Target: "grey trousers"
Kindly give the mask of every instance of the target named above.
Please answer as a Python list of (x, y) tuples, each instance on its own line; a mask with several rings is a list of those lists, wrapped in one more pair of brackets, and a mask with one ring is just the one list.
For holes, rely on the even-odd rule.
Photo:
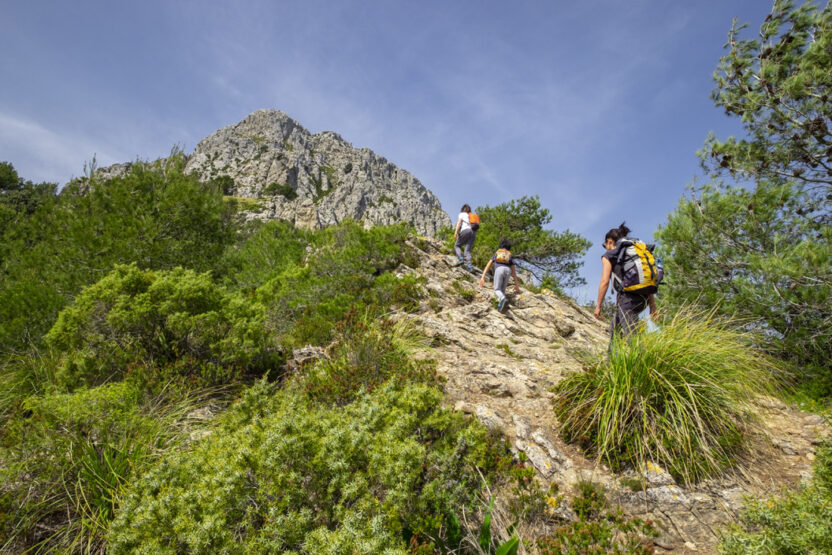
[(505, 291), (511, 272), (509, 267), (505, 266), (496, 266), (494, 272), (493, 282), (495, 294), (500, 301), (506, 298)]
[(639, 321), (639, 315), (647, 306), (647, 298), (640, 295), (631, 293), (618, 292), (616, 302), (616, 313), (611, 320), (610, 327), (611, 340), (617, 335), (625, 338), (631, 334), (637, 329)]
[[(457, 257), (464, 258), (467, 264), (472, 264), (471, 251), (473, 247), (476, 235), (472, 229), (468, 228), (459, 232), (459, 234), (454, 246)], [(464, 257), (463, 254), (463, 248), (464, 250)]]

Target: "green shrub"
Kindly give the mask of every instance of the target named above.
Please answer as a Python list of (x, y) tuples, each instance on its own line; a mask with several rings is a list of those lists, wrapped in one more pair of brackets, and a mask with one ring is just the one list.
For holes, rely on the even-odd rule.
[(335, 553), (404, 553), (408, 544), (445, 550), (448, 515), (473, 502), (480, 480), (476, 467), (485, 468), (493, 457), (484, 427), (440, 407), (441, 393), (427, 386), (382, 387), (343, 407), (320, 406), (289, 390), (273, 392), (258, 383), (259, 392), (246, 395), (241, 408), (232, 408), (224, 419), (232, 425), (221, 428), (187, 452), (173, 453), (132, 485), (109, 532), (109, 549), (115, 552), (134, 551), (156, 552)]
[(374, 390), (389, 381), (399, 384), (433, 382), (436, 377), (429, 362), (412, 360), (411, 354), (417, 348), (425, 346), (426, 342), (405, 320), (392, 323), (372, 319), (367, 312), (362, 316), (353, 311), (338, 326), (338, 333), (335, 345), (331, 349), (329, 358), (322, 360), (300, 378), (301, 386), (311, 398), (321, 403), (342, 405), (353, 400), (357, 396)]
[(786, 492), (783, 498), (759, 499), (747, 499), (741, 515), (741, 524), (732, 526), (725, 534), (719, 548), (720, 553), (740, 554), (749, 553), (832, 553), (832, 446), (828, 442), (819, 448), (814, 470), (814, 478), (797, 492)]
[(292, 223), (284, 220), (273, 220), (265, 223), (257, 222), (244, 228), (241, 244), (229, 247), (217, 266), (218, 279), (232, 288), (248, 291), (258, 288), (268, 281), (292, 267), (303, 265), (307, 245), (313, 232), (296, 228)]
[(209, 183), (224, 195), (232, 195), (235, 191), (236, 187), (234, 179), (231, 176), (225, 175), (212, 179)]
[(389, 272), (381, 275), (374, 281), (373, 286), (375, 293), (371, 302), (382, 309), (400, 308), (408, 312), (416, 312), (419, 307), (419, 300), (425, 296), (423, 285), (428, 282), (425, 277), (406, 274), (399, 277)]
[(68, 394), (56, 394), (27, 400), (21, 413), (7, 423), (2, 436), (0, 480), (0, 512), (5, 522), (0, 531), (0, 542), (7, 547), (68, 551), (95, 550), (101, 547), (104, 531), (114, 514), (122, 487), (160, 451), (171, 446), (179, 436), (173, 423), (189, 406), (187, 402), (165, 408), (144, 397), (136, 385), (124, 382)]
[(5, 421), (20, 410), (25, 400), (31, 396), (55, 391), (58, 383), (57, 375), (58, 361), (51, 351), (45, 350), (32, 349), (19, 354), (10, 354), (0, 359), (0, 429), (4, 426)]
[(588, 359), (583, 372), (569, 376), (558, 384), (555, 408), (564, 438), (578, 443), (616, 468), (630, 464), (644, 467), (648, 461), (661, 462), (678, 478), (688, 482), (708, 476), (724, 467), (735, 463), (744, 443), (744, 434), (753, 420), (753, 400), (761, 392), (770, 391), (776, 370), (771, 360), (751, 347), (750, 334), (732, 328), (730, 323), (695, 311), (687, 310), (661, 322), (660, 333), (637, 333), (627, 341), (615, 342), (609, 354)]
[(59, 378), (69, 388), (84, 384), (97, 384), (124, 376), (129, 366), (137, 364), (157, 368), (173, 365), (182, 368), (192, 362), (192, 370), (208, 377), (208, 383), (227, 383), (244, 372), (261, 373), (273, 367), (277, 360), (264, 327), (265, 311), (260, 304), (227, 293), (212, 282), (209, 276), (180, 268), (164, 272), (142, 271), (134, 265), (120, 266), (100, 281), (82, 292), (73, 305), (62, 311), (46, 338), (49, 344), (63, 355)]
[[(624, 516), (620, 509), (612, 510), (608, 508), (604, 489), (601, 485), (590, 482), (583, 481), (577, 483), (578, 494), (573, 498), (572, 505), (578, 517), (575, 521), (556, 527), (553, 533), (537, 540), (536, 546), (540, 554), (545, 555), (600, 553), (622, 553), (647, 554), (653, 553), (652, 539), (658, 536), (658, 532), (650, 521)], [(549, 502), (552, 509), (556, 509), (561, 500), (550, 497)]]
[(184, 175), (185, 159), (180, 152), (174, 152), (168, 159), (152, 163), (136, 162), (124, 176), (104, 181), (96, 177), (75, 180), (54, 197), (54, 188), (30, 215), (20, 216), (0, 229), (0, 258), (3, 262), (0, 272), (0, 352), (23, 351), (32, 345), (42, 347), (41, 338), (53, 324), (58, 312), (84, 287), (99, 280), (117, 264), (135, 262), (141, 268), (166, 269), (181, 266), (203, 271), (211, 269), (227, 246), (234, 241), (236, 234), (231, 222), (232, 210), (223, 203), (221, 191), (213, 185), (200, 183), (196, 175)]
[(287, 184), (279, 184), (275, 182), (263, 188), (262, 193), (269, 196), (275, 196), (280, 195), (290, 201), (296, 199), (298, 196), (297, 191), (291, 186)]
[(451, 289), (461, 297), (466, 303), (470, 303), (475, 299), (477, 294), (475, 290), (467, 287), (466, 283), (459, 279), (455, 279), (451, 284)]
[(417, 279), (409, 276), (398, 278), (387, 274), (402, 264), (412, 267), (417, 266), (419, 261), (405, 242), (410, 233), (409, 228), (402, 226), (376, 227), (366, 230), (356, 223), (348, 221), (333, 227), (316, 232), (309, 237), (309, 253), (305, 258), (306, 264), (287, 264), (281, 272), (258, 289), (257, 298), (268, 310), (268, 327), (281, 337), (285, 347), (290, 348), (311, 344), (326, 344), (333, 338), (333, 326), (343, 319), (351, 308), (362, 310), (369, 307), (374, 315), (389, 311), (390, 301), (412, 311), (418, 306), (418, 298), (422, 293)]

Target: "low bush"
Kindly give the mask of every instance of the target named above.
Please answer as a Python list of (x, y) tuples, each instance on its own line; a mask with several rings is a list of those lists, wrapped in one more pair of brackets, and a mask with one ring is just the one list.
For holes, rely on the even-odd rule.
[(762, 553), (832, 553), (832, 444), (827, 443), (819, 448), (812, 480), (798, 491), (786, 493), (783, 498), (757, 499), (747, 499), (741, 515), (741, 523), (733, 526), (725, 533), (719, 548), (719, 552), (729, 554)]
[(383, 386), (342, 407), (320, 405), (290, 388), (275, 392), (261, 382), (223, 417), (227, 424), (186, 452), (173, 453), (132, 485), (108, 534), (110, 551), (203, 552), (404, 553), (409, 548), (447, 550), (458, 546), (448, 544), (447, 523), (460, 507), (474, 503), (481, 479), (476, 468), (487, 472), (494, 458), (484, 427), (440, 406), (441, 393), (426, 385)]
[[(650, 521), (624, 516), (620, 509), (610, 509), (607, 504), (605, 492), (601, 485), (590, 482), (583, 481), (577, 483), (578, 494), (572, 499), (572, 505), (578, 517), (572, 522), (557, 526), (552, 533), (535, 541), (538, 552), (543, 555), (549, 555), (599, 553), (619, 553), (648, 554), (653, 553), (652, 539), (658, 536), (658, 532)], [(562, 500), (558, 497), (549, 497), (548, 502), (553, 512)]]
[(411, 231), (405, 226), (376, 227), (366, 230), (354, 222), (346, 222), (337, 226), (316, 232), (308, 238), (308, 253), (303, 264), (289, 263), (256, 291), (257, 300), (268, 308), (268, 326), (281, 340), (286, 349), (311, 344), (325, 345), (332, 340), (335, 323), (341, 321), (351, 309), (369, 310), (375, 315), (390, 311), (390, 302), (407, 310), (415, 310), (423, 290), (418, 279), (406, 274), (400, 278), (389, 273), (400, 265), (417, 266), (419, 261), (412, 249), (404, 244)]
[(256, 289), (288, 268), (303, 265), (307, 247), (313, 232), (297, 228), (290, 222), (282, 220), (275, 220), (264, 223), (253, 221), (241, 229), (240, 243), (228, 248), (217, 265), (218, 280), (233, 289), (248, 291)]
[(290, 201), (296, 199), (298, 195), (297, 191), (291, 186), (287, 184), (279, 184), (274, 182), (263, 188), (262, 193), (267, 196), (277, 196), (279, 195)]
[(20, 414), (9, 420), (3, 431), (0, 458), (4, 463), (0, 469), (0, 546), (11, 551), (25, 548), (40, 551), (96, 551), (102, 547), (104, 532), (115, 512), (122, 487), (161, 451), (172, 446), (178, 436), (174, 423), (190, 406), (187, 401), (163, 407), (146, 398), (134, 383), (122, 382), (67, 394), (55, 394), (28, 399)]
[(157, 369), (176, 367), (178, 371), (195, 372), (207, 378), (208, 383), (225, 383), (244, 373), (262, 373), (274, 367), (277, 355), (264, 325), (265, 309), (255, 302), (236, 295), (229, 294), (212, 282), (209, 276), (180, 268), (169, 271), (144, 271), (130, 265), (118, 267), (100, 281), (84, 290), (70, 307), (63, 310), (46, 337), (48, 344), (63, 355), (59, 376), (66, 387), (71, 388), (84, 384), (93, 385), (123, 377), (130, 366), (138, 364)]
[(331, 348), (329, 358), (322, 360), (296, 380), (311, 399), (321, 403), (341, 405), (348, 403), (361, 394), (371, 392), (387, 382), (403, 385), (409, 383), (429, 383), (437, 379), (430, 361), (414, 360), (411, 355), (415, 349), (426, 346), (426, 341), (405, 319), (392, 323), (371, 318), (368, 311), (361, 315), (353, 310), (337, 327), (336, 341)]
[(661, 322), (660, 333), (637, 333), (627, 341), (615, 342), (608, 354), (587, 358), (583, 372), (571, 375), (558, 384), (555, 411), (561, 423), (561, 432), (567, 441), (580, 443), (590, 454), (596, 455), (616, 468), (626, 465), (645, 466), (647, 461), (661, 462), (678, 478), (688, 482), (703, 478), (737, 461), (745, 440), (745, 434), (754, 419), (752, 402), (760, 392), (770, 391), (777, 369), (771, 360), (751, 347), (751, 334), (736, 329), (727, 321), (689, 309)]

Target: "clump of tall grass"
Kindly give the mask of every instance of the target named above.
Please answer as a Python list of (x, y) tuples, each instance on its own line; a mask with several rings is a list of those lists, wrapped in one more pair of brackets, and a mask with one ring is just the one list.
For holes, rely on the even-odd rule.
[(0, 445), (0, 538), (0, 552), (76, 552), (95, 553), (104, 551), (104, 535), (117, 510), (122, 489), (165, 452), (184, 443), (187, 431), (182, 424), (186, 414), (217, 394), (220, 390), (195, 391), (181, 399), (167, 399), (162, 396), (148, 397), (135, 382), (123, 381), (69, 393), (55, 393), (27, 398), (18, 412), (6, 420)]
[(717, 318), (714, 314), (688, 307), (663, 320), (659, 331), (636, 333), (628, 339), (614, 342), (608, 355), (586, 355), (583, 372), (571, 375), (558, 384), (555, 410), (562, 426), (562, 434), (567, 441), (576, 442), (615, 469), (631, 465), (643, 469), (648, 461), (663, 463), (675, 477), (688, 483), (710, 476), (727, 467), (736, 465), (746, 443), (746, 434), (755, 421), (754, 400), (758, 395), (771, 391), (779, 371), (774, 362), (752, 346), (753, 334), (740, 328), (736, 322)]

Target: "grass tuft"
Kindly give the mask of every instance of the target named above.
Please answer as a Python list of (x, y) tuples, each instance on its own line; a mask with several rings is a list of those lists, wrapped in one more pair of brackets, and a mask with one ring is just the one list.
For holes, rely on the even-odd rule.
[(749, 428), (755, 423), (753, 401), (759, 394), (771, 391), (780, 371), (771, 359), (751, 347), (753, 334), (737, 329), (735, 322), (717, 319), (713, 313), (687, 308), (662, 321), (660, 332), (635, 334), (627, 341), (616, 342), (608, 355), (586, 356), (584, 372), (571, 375), (558, 384), (555, 411), (562, 424), (562, 434), (567, 441), (575, 442), (616, 469), (631, 465), (643, 469), (648, 461), (663, 463), (676, 478), (688, 483), (711, 476), (729, 466), (738, 465)]

